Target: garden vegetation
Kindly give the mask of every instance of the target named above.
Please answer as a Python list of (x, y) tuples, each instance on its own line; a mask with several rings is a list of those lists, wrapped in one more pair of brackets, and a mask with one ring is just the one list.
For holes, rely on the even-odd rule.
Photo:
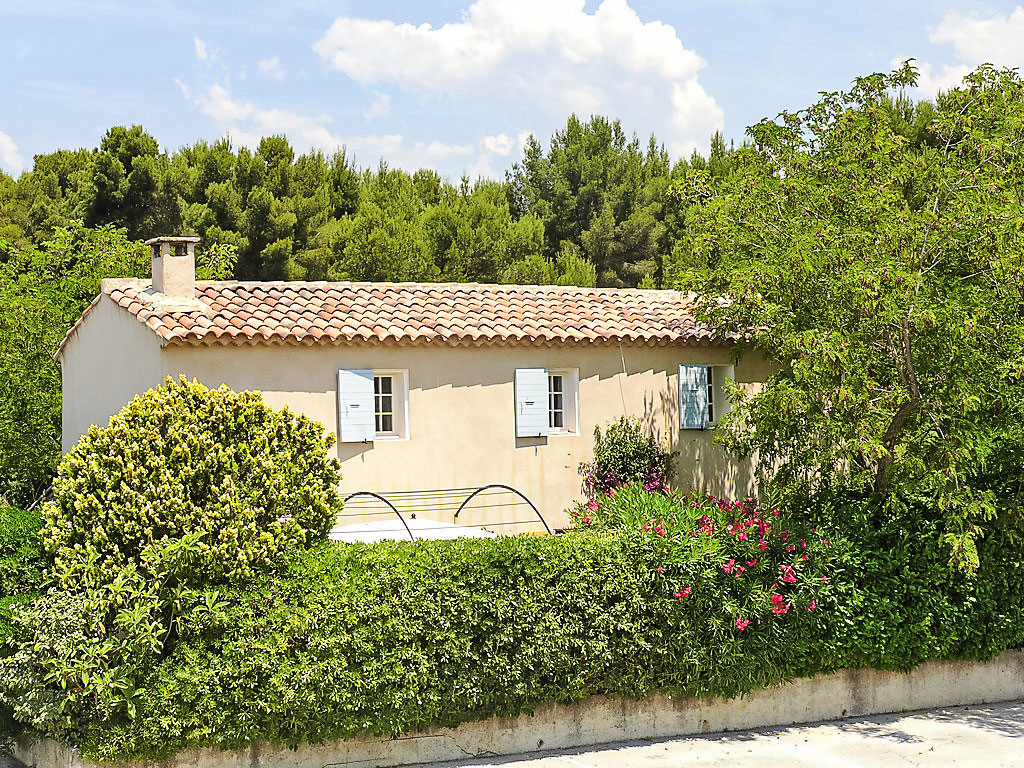
[[(731, 449), (762, 456), (761, 501), (720, 499), (670, 488), (671, 456), (636, 423), (625, 419), (598, 432), (594, 463), (583, 467), (589, 496), (574, 512), (575, 526), (564, 536), (344, 545), (324, 541), (338, 508), (338, 468), (319, 424), (265, 407), (258, 396), (173, 381), (129, 404), (105, 429), (93, 429), (58, 466), (53, 500), (39, 512), (0, 507), (0, 729), (58, 738), (96, 759), (159, 758), (185, 747), (241, 748), (257, 739), (292, 745), (369, 733), (392, 735), (597, 695), (639, 696), (655, 691), (727, 698), (787, 679), (847, 668), (910, 669), (929, 659), (986, 659), (1024, 644), (1021, 538), (1024, 277), (1021, 273), (1024, 86), (1016, 73), (983, 68), (933, 105), (911, 105), (897, 91), (915, 82), (912, 68), (859, 80), (851, 91), (750, 129), (754, 142), (718, 164), (691, 163), (669, 188), (656, 147), (645, 155), (601, 124), (570, 124), (546, 158), (531, 144), (497, 216), (530, 233), (534, 257), (508, 249), (509, 265), (567, 263), (579, 239), (605, 285), (666, 278), (666, 262), (627, 261), (615, 239), (667, 248), (644, 223), (659, 210), (672, 223), (674, 275), (706, 296), (704, 317), (752, 342), (778, 369), (759, 393), (735, 392), (722, 434)], [(159, 156), (141, 132), (113, 131), (81, 172), (117, 181), (91, 197), (68, 157), (40, 161), (0, 207), (10, 213), (37, 182), (54, 193), (25, 220), (28, 233), (68, 209), (115, 213), (141, 232), (147, 221), (234, 222), (242, 275), (357, 275), (350, 266), (387, 248), (366, 233), (406, 242), (409, 232), (384, 221), (411, 221), (415, 192), (457, 209), (472, 207), (478, 189), (444, 190), (428, 176), (350, 175), (344, 159), (298, 159), (272, 140), (254, 154), (203, 146), (177, 160)], [(121, 231), (64, 229), (20, 262), (21, 246), (2, 245), (1, 294), (27, 319), (40, 297), (70, 317), (72, 305), (45, 281), (50, 257), (85, 295), (95, 293), (97, 259), (138, 266), (139, 252)], [(1, 494), (25, 501), (46, 486), (55, 460), (53, 390), (26, 398), (9, 386), (0, 396), (21, 409), (0, 409)], [(576, 152), (590, 131), (607, 137), (624, 158), (622, 178), (646, 180), (643, 195), (599, 184), (598, 166)], [(0, 364), (12, 371), (42, 370), (49, 329), (21, 344), (15, 327), (0, 325)], [(436, 213), (431, 233), (452, 233), (449, 263), (411, 276), (431, 279), (472, 262), (472, 229)], [(352, 222), (296, 228), (310, 177), (320, 185), (310, 196)], [(183, 203), (160, 180), (165, 165), (190, 184)], [(545, 190), (588, 219), (568, 219)], [(587, 169), (566, 198), (562, 176)], [(41, 440), (25, 441), (22, 424), (40, 424)], [(63, 245), (81, 242), (81, 261)]]

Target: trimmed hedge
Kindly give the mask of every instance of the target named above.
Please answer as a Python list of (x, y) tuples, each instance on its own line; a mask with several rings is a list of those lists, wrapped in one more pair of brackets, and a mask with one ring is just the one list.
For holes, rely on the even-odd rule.
[[(851, 498), (840, 502), (854, 514), (888, 521), (875, 531), (866, 523), (844, 538), (820, 529), (813, 548), (813, 564), (797, 575), (809, 591), (785, 597), (794, 608), (780, 615), (768, 612), (769, 596), (788, 587), (774, 576), (780, 552), (748, 588), (723, 568), (738, 537), (725, 529), (738, 512), (732, 505), (718, 511), (713, 536), (691, 535), (696, 511), (675, 499), (652, 494), (664, 513), (680, 510), (676, 518), (654, 517), (666, 534), (629, 528), (584, 530), (564, 536), (366, 545), (324, 545), (298, 557), (279, 573), (259, 577), (247, 587), (209, 589), (180, 619), (181, 636), (173, 652), (145, 680), (136, 717), (85, 723), (81, 735), (85, 755), (97, 758), (160, 757), (189, 746), (241, 747), (258, 738), (280, 743), (316, 742), (366, 732), (390, 734), (495, 715), (512, 716), (547, 701), (570, 702), (595, 694), (639, 696), (659, 689), (683, 694), (730, 696), (787, 679), (847, 667), (907, 669), (931, 658), (988, 658), (1024, 642), (1021, 550), (999, 533), (987, 541), (979, 573), (969, 578), (949, 568), (938, 535), (938, 516), (922, 505), (896, 504), (874, 511), (871, 500)], [(737, 629), (736, 610), (758, 610), (761, 622)], [(679, 598), (681, 581), (699, 578), (700, 592)], [(798, 522), (780, 519), (780, 530), (798, 531)]]

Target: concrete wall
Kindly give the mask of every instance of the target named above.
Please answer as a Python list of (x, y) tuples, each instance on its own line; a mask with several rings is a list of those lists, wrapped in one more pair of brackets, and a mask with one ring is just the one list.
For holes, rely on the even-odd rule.
[(91, 425), (104, 426), (124, 405), (138, 394), (158, 385), (162, 380), (162, 367), (159, 338), (134, 317), (119, 307), (107, 295), (101, 295), (98, 304), (93, 307), (66, 346), (60, 362), (62, 374), (62, 445), (64, 453), (71, 449)]
[[(294, 751), (288, 747), (259, 743), (241, 751), (228, 752), (212, 749), (186, 750), (158, 766), (162, 768), (320, 768), (337, 765), (387, 767), (546, 750), (563, 750), (616, 742), (758, 728), (940, 707), (974, 705), (1024, 698), (1024, 651), (1009, 651), (989, 663), (932, 661), (907, 674), (872, 670), (849, 670), (754, 691), (740, 699), (700, 699), (654, 695), (638, 700), (593, 697), (572, 705), (542, 705), (531, 715), (465, 723), (455, 728), (431, 729), (390, 739), (370, 736), (319, 745), (302, 745)], [(93, 768), (94, 764), (81, 759), (76, 751), (47, 741), (20, 744), (14, 754), (28, 765), (40, 768)]]
[[(235, 347), (172, 346), (163, 349), (161, 375), (187, 374), (213, 386), (261, 390), (267, 402), (276, 407), (287, 405), (320, 421), (333, 433), (338, 428), (337, 373), (339, 369), (407, 369), (409, 380), (409, 439), (337, 444), (336, 450), (342, 462), (344, 494), (360, 490), (389, 491), (474, 487), (497, 482), (520, 489), (538, 506), (553, 528), (568, 524), (566, 509), (581, 496), (578, 465), (592, 458), (594, 427), (626, 413), (640, 417), (679, 454), (678, 483), (683, 487), (696, 487), (727, 495), (747, 495), (751, 488), (751, 466), (734, 462), (712, 443), (712, 432), (678, 430), (677, 368), (680, 363), (728, 365), (728, 350), (719, 348), (622, 347), (617, 346), (511, 347), (460, 347), (377, 345), (339, 347), (270, 345)], [(579, 369), (579, 424), (575, 435), (516, 439), (513, 384), (515, 368)], [(460, 515), (460, 522), (479, 523), (525, 519), (532, 515), (526, 507), (499, 508), (482, 506)], [(764, 366), (757, 360), (738, 365), (735, 379), (753, 386), (764, 377)]]

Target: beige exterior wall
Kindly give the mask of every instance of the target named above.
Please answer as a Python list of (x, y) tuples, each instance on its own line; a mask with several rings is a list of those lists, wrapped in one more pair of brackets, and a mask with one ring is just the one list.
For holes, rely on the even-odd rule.
[[(594, 428), (624, 413), (641, 417), (679, 453), (677, 484), (731, 496), (750, 493), (750, 466), (737, 464), (712, 444), (712, 432), (678, 430), (677, 368), (680, 363), (729, 365), (728, 350), (717, 348), (622, 347), (617, 346), (509, 347), (462, 347), (375, 345), (342, 347), (269, 345), (237, 347), (174, 346), (163, 349), (161, 375), (187, 374), (211, 386), (261, 390), (267, 402), (276, 407), (286, 405), (322, 422), (332, 433), (338, 429), (337, 374), (339, 369), (407, 370), (409, 383), (409, 439), (337, 444), (336, 451), (342, 463), (344, 495), (358, 490), (393, 491), (473, 487), (494, 483), (509, 485), (527, 494), (554, 528), (568, 525), (567, 508), (581, 498), (578, 464), (592, 458)], [(515, 438), (514, 374), (517, 367), (579, 370), (579, 424), (576, 436)], [(523, 519), (532, 515), (526, 507), (486, 507), (460, 515), (460, 522), (482, 524)], [(753, 385), (764, 377), (763, 364), (744, 361), (736, 370), (736, 381)], [(420, 516), (451, 521), (451, 510)], [(512, 497), (495, 497), (490, 503), (512, 501)]]
[(105, 295), (101, 295), (100, 299), (76, 330), (64, 349), (60, 362), (62, 373), (62, 445), (64, 453), (70, 450), (91, 425), (105, 426), (111, 417), (136, 395), (157, 385), (162, 381), (160, 341), (156, 335)]
[[(712, 443), (713, 432), (678, 429), (678, 364), (730, 365), (728, 349), (602, 345), (453, 347), (436, 345), (301, 346), (297, 345), (223, 346), (160, 346), (159, 337), (104, 295), (78, 329), (63, 353), (63, 445), (66, 452), (92, 424), (105, 425), (111, 416), (137, 394), (183, 373), (213, 387), (225, 384), (236, 390), (259, 390), (274, 408), (286, 405), (317, 420), (333, 433), (338, 431), (337, 378), (339, 369), (403, 370), (409, 372), (408, 439), (338, 444), (335, 450), (343, 464), (342, 494), (365, 490), (381, 492), (476, 487), (492, 483), (513, 486), (534, 502), (554, 529), (568, 524), (567, 509), (581, 498), (579, 464), (592, 458), (594, 428), (624, 414), (640, 417), (678, 453), (676, 485), (737, 497), (752, 492), (751, 465), (734, 461)], [(516, 368), (578, 369), (578, 422), (576, 434), (534, 438), (515, 438), (514, 377)], [(483, 498), (460, 516), (459, 522), (484, 524), (529, 519), (533, 513), (510, 495)], [(734, 371), (737, 382), (754, 387), (767, 373), (758, 357), (749, 355)], [(441, 509), (419, 516), (450, 521), (453, 510), (441, 499)]]

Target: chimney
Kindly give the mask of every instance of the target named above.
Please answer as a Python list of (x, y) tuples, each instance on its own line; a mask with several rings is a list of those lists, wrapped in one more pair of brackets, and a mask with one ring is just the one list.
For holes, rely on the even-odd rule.
[(152, 255), (152, 280), (153, 290), (161, 293), (167, 298), (192, 302), (195, 298), (195, 263), (194, 248), (201, 238), (182, 236), (163, 236), (147, 240), (145, 244), (151, 247)]

